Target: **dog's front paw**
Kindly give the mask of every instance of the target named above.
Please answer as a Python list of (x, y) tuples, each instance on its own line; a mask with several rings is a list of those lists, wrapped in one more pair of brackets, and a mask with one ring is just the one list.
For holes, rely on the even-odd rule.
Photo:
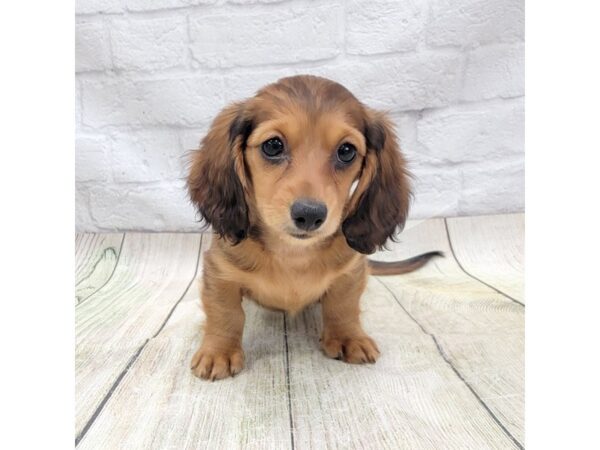
[(191, 363), (191, 368), (195, 376), (212, 381), (222, 379), (235, 375), (243, 369), (244, 365), (244, 355), (241, 347), (233, 347), (226, 350), (212, 348), (206, 345), (202, 345), (193, 356)]
[(370, 363), (374, 363), (378, 358), (380, 353), (376, 344), (368, 335), (361, 335), (360, 336), (338, 337), (324, 337), (321, 342), (322, 349), (327, 356), (336, 359), (340, 359), (346, 362), (355, 364)]

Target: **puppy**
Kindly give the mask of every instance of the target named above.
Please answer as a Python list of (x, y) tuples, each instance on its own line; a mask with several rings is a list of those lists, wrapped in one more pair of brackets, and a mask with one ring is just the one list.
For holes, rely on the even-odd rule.
[(237, 374), (245, 366), (241, 343), (244, 325), (242, 298), (251, 299), (268, 308), (295, 313), (312, 303), (321, 301), (323, 322), (321, 346), (327, 356), (351, 363), (374, 363), (379, 355), (378, 346), (361, 327), (359, 300), (366, 286), (369, 273), (396, 274), (419, 268), (438, 252), (394, 263), (369, 263), (364, 254), (371, 254), (403, 227), (407, 217), (410, 195), (409, 176), (391, 124), (386, 115), (365, 106), (340, 84), (316, 76), (293, 76), (262, 88), (254, 97), (227, 107), (215, 119), (199, 150), (192, 155), (188, 184), (191, 199), (217, 236), (205, 254), (201, 296), (206, 316), (203, 341), (190, 363), (194, 374), (205, 379), (220, 379)]

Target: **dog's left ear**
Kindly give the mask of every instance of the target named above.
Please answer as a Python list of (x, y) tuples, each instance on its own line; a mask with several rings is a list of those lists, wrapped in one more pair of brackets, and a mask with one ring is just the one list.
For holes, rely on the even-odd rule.
[(349, 213), (342, 225), (342, 230), (349, 246), (362, 254), (370, 254), (384, 245), (388, 238), (394, 238), (395, 233), (402, 230), (407, 218), (411, 194), (409, 176), (404, 159), (400, 151), (392, 124), (384, 113), (366, 109), (364, 131), (367, 147), (367, 153), (356, 191), (354, 192)]
[(207, 223), (211, 225), (216, 233), (236, 244), (247, 237), (249, 228), (248, 208), (245, 196), (246, 174), (243, 154), (245, 143), (252, 129), (252, 121), (245, 117), (244, 103), (236, 103), (226, 108), (216, 117), (208, 133), (201, 143), (201, 148), (192, 155), (191, 165), (187, 181), (190, 197)]

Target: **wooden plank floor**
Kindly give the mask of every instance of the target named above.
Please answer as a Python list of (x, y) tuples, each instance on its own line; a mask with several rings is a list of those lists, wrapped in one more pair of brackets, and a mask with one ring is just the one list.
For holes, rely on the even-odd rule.
[(376, 365), (356, 366), (325, 358), (319, 350), (320, 311), (316, 305), (293, 317), (243, 302), (247, 317), (244, 338), (246, 369), (235, 378), (212, 383), (193, 378), (188, 364), (200, 340), (199, 330), (203, 319), (196, 282), (202, 271), (201, 252), (207, 248), (211, 236), (195, 234), (80, 234), (76, 241), (76, 444), (80, 449), (227, 449), (424, 448), (522, 448), (524, 440), (524, 369), (523, 214), (410, 221), (399, 243), (372, 258), (390, 261), (430, 250), (443, 250), (446, 255), (413, 274), (371, 278), (362, 300), (364, 325), (383, 351)]

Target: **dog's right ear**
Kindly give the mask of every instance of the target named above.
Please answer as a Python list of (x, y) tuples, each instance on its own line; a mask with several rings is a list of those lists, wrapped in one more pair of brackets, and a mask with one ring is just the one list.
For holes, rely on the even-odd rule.
[(393, 239), (396, 233), (403, 228), (407, 218), (411, 194), (409, 176), (404, 159), (400, 151), (392, 123), (384, 113), (366, 108), (365, 113), (365, 125), (364, 133), (367, 146), (367, 155), (361, 176), (361, 180), (354, 194), (358, 200), (357, 205), (344, 221), (342, 227), (343, 232), (350, 247), (363, 254), (370, 254), (383, 247), (387, 239)]
[(206, 222), (211, 225), (216, 233), (236, 244), (247, 237), (249, 228), (248, 208), (244, 190), (241, 180), (245, 180), (244, 148), (247, 139), (252, 130), (252, 120), (244, 116), (244, 103), (236, 103), (224, 109), (214, 120), (208, 133), (201, 143), (200, 149), (193, 153), (187, 183), (191, 199)]

